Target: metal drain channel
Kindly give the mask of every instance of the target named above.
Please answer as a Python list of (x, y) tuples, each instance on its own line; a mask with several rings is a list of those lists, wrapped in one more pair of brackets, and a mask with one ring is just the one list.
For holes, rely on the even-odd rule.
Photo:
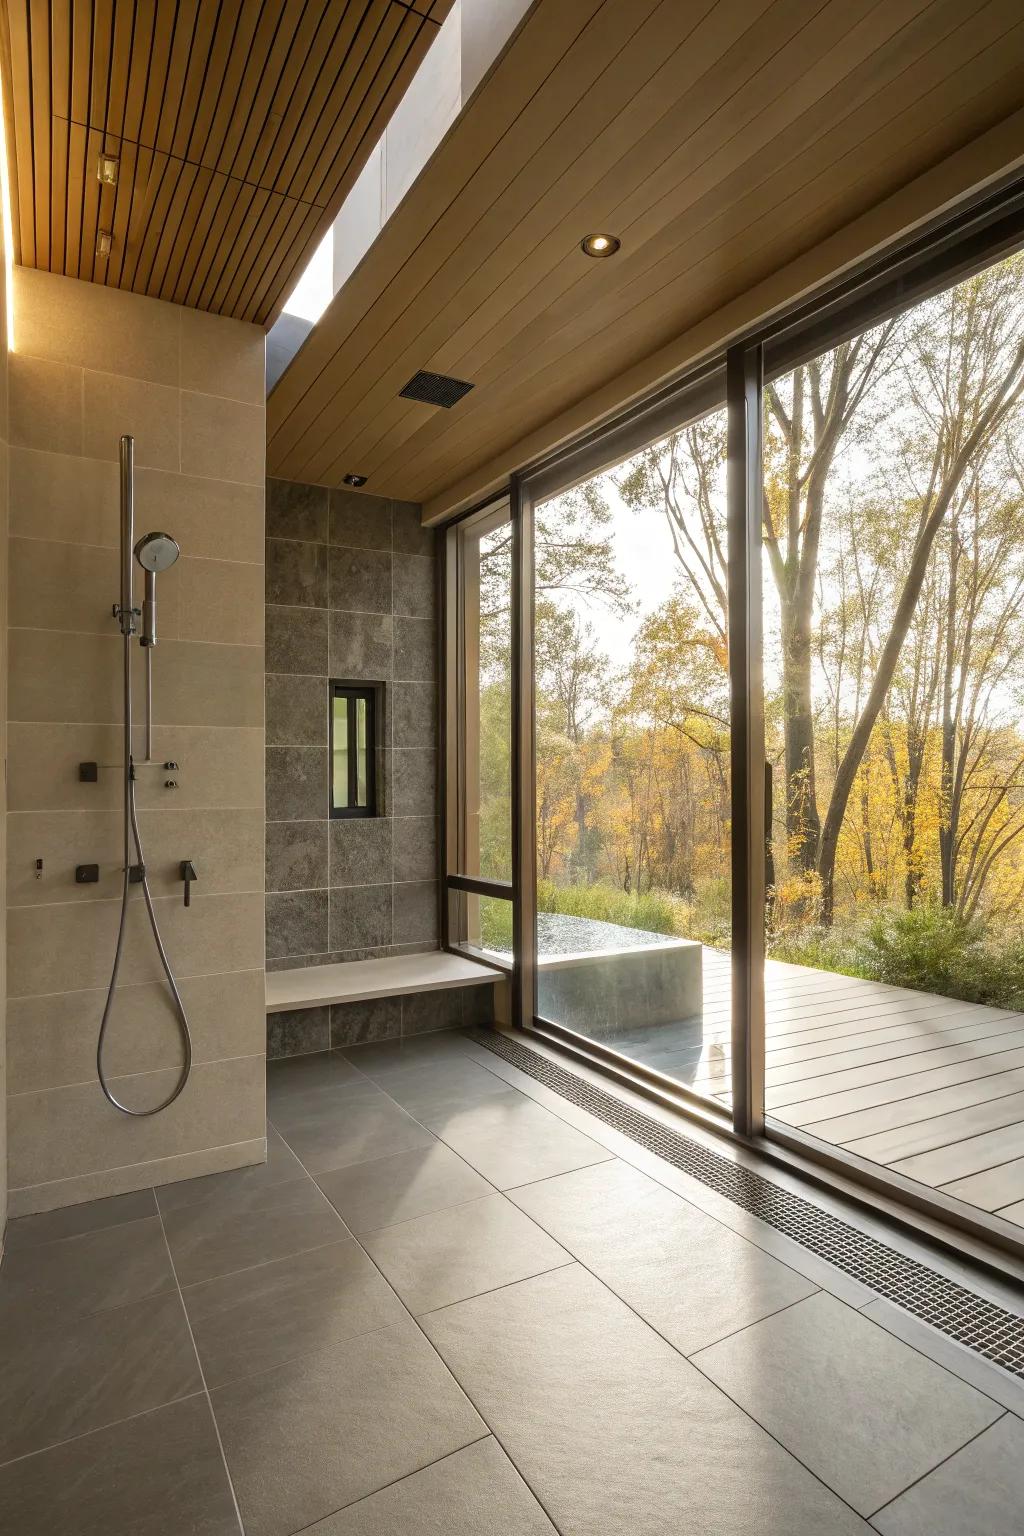
[(494, 1031), (478, 1030), (470, 1038), (551, 1090), (712, 1189), (890, 1301), (1019, 1378), (1024, 1379), (1024, 1320), (911, 1258), (901, 1254), (802, 1197), (780, 1187), (762, 1175), (731, 1161), (516, 1041)]

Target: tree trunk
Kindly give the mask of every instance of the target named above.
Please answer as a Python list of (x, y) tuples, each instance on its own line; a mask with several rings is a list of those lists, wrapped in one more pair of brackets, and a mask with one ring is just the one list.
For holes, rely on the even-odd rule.
[[(811, 658), (811, 610), (800, 603), (802, 611), (788, 615), (784, 636), (783, 667), (783, 697), (786, 791), (786, 819), (787, 839), (793, 866), (804, 873), (813, 872), (816, 866), (821, 827), (816, 796)], [(794, 599), (789, 606), (796, 608), (798, 599)]]
[(877, 670), (866, 701), (838, 770), (821, 835), (819, 863), (823, 925), (831, 925), (834, 917), (834, 883), (838, 839), (855, 778), (886, 695), (920, 595), (934, 543), (957, 490), (979, 446), (999, 426), (1020, 390), (1024, 351), (1024, 342), (1019, 344), (1004, 376), (950, 465), (943, 484), (922, 523), (890, 629), (880, 655)]

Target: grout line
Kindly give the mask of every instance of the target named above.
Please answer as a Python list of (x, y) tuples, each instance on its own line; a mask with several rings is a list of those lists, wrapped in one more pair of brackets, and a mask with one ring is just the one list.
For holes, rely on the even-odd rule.
[[(95, 1087), (95, 1076), (91, 1075), (85, 1079), (46, 1085), (38, 1088), (17, 1090), (6, 1095), (8, 1102), (25, 1097), (85, 1087)], [(128, 1082), (172, 1071), (181, 1071), (181, 1062), (162, 1066), (147, 1068), (138, 1071), (118, 1074), (107, 1079), (111, 1084)], [(242, 1061), (265, 1059), (265, 1051), (256, 1050), (233, 1056), (204, 1059), (194, 1058), (195, 1067), (211, 1066)]]
[(212, 1424), (217, 1441), (241, 1536), (244, 1536), (245, 1530), (213, 1405), (188, 1312), (182, 1292), (161, 1211), (158, 1204), (158, 1216), (167, 1254), (180, 1304), (194, 1352), (196, 1363)]
[[(356, 1235), (353, 1233), (353, 1240), (357, 1242), (362, 1251), (394, 1295), (399, 1303), (406, 1313), (412, 1323), (440, 1363), (444, 1371), (451, 1379), (462, 1393), (473, 1408), (475, 1412), (487, 1429), (490, 1435), (494, 1438), (505, 1454), (537, 1502), (540, 1507), (550, 1520), (556, 1531), (562, 1530), (556, 1523), (551, 1515), (544, 1502), (526, 1477), (522, 1469), (518, 1464), (503, 1440), (498, 1436), (493, 1427), (471, 1395), (460, 1381), (433, 1342), (426, 1333), (417, 1319), (407, 1306), (403, 1299), (395, 1289), (388, 1278), (383, 1272), (372, 1256)], [(316, 1184), (316, 1180), (302, 1162), (298, 1155), (288, 1142), (283, 1132), (279, 1131), (289, 1148), (297, 1159), (308, 1177)], [(387, 1095), (392, 1104), (398, 1104), (396, 1100), (392, 1099), (390, 1095)], [(365, 1161), (376, 1161), (379, 1159), (369, 1159)], [(396, 1106), (401, 1109), (403, 1106)], [(440, 1139), (435, 1137), (435, 1141)], [(402, 1113), (408, 1113), (406, 1110)], [(499, 1190), (495, 1193), (501, 1193)]]
[(132, 1422), (138, 1419), (147, 1417), (183, 1402), (187, 1402), (206, 1395), (200, 1390), (169, 1401), (82, 1432), (22, 1454), (0, 1464), (0, 1471), (30, 1459)]
[(929, 1477), (984, 1434), (1008, 1414), (1008, 1410), (1001, 1408), (1001, 1412), (988, 1424), (929, 1468), (905, 1487), (900, 1492), (863, 1518), (873, 1523), (876, 1517), (898, 1500), (902, 1498), (911, 1490)]

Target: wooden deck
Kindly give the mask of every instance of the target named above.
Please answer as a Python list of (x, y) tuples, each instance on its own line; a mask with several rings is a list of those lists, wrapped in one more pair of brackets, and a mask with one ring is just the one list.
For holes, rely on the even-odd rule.
[[(772, 961), (766, 967), (766, 1110), (769, 1116), (1024, 1227), (1024, 1015)], [(632, 1032), (606, 1043), (725, 1103), (729, 1098), (729, 960), (725, 954), (704, 950), (704, 1018)]]

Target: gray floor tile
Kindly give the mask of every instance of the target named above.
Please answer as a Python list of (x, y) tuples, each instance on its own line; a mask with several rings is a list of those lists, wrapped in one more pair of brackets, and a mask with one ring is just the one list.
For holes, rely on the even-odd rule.
[(432, 1129), (444, 1123), (454, 1114), (471, 1109), (492, 1099), (506, 1099), (512, 1091), (507, 1082), (492, 1072), (464, 1058), (452, 1057), (446, 1060), (387, 1073), (380, 1081), (384, 1091), (417, 1119)]
[(309, 1178), (233, 1195), (230, 1205), (224, 1200), (203, 1202), (166, 1213), (163, 1220), (179, 1284), (186, 1286), (325, 1245), (348, 1235), (335, 1210)]
[(180, 1296), (175, 1293), (136, 1302), (129, 1306), (69, 1320), (51, 1320), (47, 1326), (25, 1326), (24, 1320), (14, 1320), (0, 1330), (0, 1463), (198, 1392), (202, 1384)]
[(490, 1193), (492, 1186), (447, 1147), (438, 1142), (428, 1146), (350, 1166), (319, 1176), (318, 1183), (351, 1230), (358, 1234), (460, 1204)]
[(356, 1242), (348, 1238), (301, 1254), (259, 1265), (185, 1289), (183, 1295), (208, 1387), (217, 1387), (237, 1378), (274, 1367), (306, 1353), (329, 1348), (347, 1338), (392, 1324), (406, 1316), (398, 1298)]
[(152, 1188), (10, 1220), (4, 1234), (4, 1250), (9, 1254), (30, 1246), (101, 1230), (156, 1214), (156, 1204)]
[(555, 1529), (493, 1437), (467, 1447), (309, 1528), (305, 1536), (482, 1536), (551, 1536)]
[(997, 1405), (860, 1314), (830, 1296), (820, 1293), (697, 1354), (694, 1362), (796, 1456), (862, 1514), (870, 1515), (978, 1433), (1002, 1412)]
[(416, 1036), (399, 1040), (390, 1040), (350, 1047), (344, 1053), (348, 1060), (361, 1072), (375, 1080), (382, 1079), (395, 1070), (406, 1070), (411, 1067), (466, 1057), (468, 1041), (457, 1031), (439, 1031), (423, 1036)]
[(486, 1429), (475, 1410), (416, 1327), (409, 1321), (349, 1340), (339, 1346), (216, 1390), (211, 1397), (247, 1536), (286, 1536), (486, 1435)]
[(121, 1306), (148, 1296), (177, 1289), (159, 1217), (155, 1216), (6, 1254), (0, 1273), (0, 1324), (31, 1313), (72, 1317)]
[(1019, 1536), (1024, 1520), (1024, 1423), (1008, 1414), (875, 1516), (873, 1522), (883, 1536)]
[(364, 1234), (363, 1244), (412, 1313), (417, 1315), (571, 1262), (568, 1254), (501, 1194), (494, 1195)]
[(129, 1536), (238, 1536), (238, 1520), (206, 1396), (200, 1394), (0, 1467), (0, 1529), (18, 1536)]
[(407, 1114), (378, 1089), (368, 1084), (365, 1091), (356, 1087), (346, 1092), (317, 1095), (314, 1103), (310, 1104), (311, 1095), (304, 1095), (301, 1104), (290, 1103), (286, 1117), (275, 1121), (287, 1142), (309, 1172), (314, 1175), (368, 1160), (433, 1144), (433, 1134)]
[(359, 1080), (360, 1074), (341, 1052), (326, 1051), (268, 1062), (267, 1071), (268, 1102), (287, 1094), (321, 1088), (342, 1086)]
[(291, 1128), (313, 1124), (320, 1120), (338, 1116), (342, 1103), (350, 1110), (352, 1106), (365, 1102), (379, 1102), (383, 1095), (379, 1085), (360, 1075), (347, 1082), (320, 1087), (310, 1086), (271, 1095), (268, 1105), (268, 1114), (272, 1123), (288, 1143)]
[(435, 1125), (436, 1132), (447, 1144), (499, 1189), (514, 1187), (608, 1159), (612, 1154), (547, 1110), (512, 1090), (510, 1096), (489, 1098), (472, 1109), (454, 1113)]
[(681, 1532), (719, 1536), (870, 1536), (868, 1527), (595, 1278), (576, 1264), (427, 1315), (421, 1323), (559, 1529), (585, 1536), (676, 1536)]
[(157, 1189), (156, 1196), (161, 1211), (166, 1212), (214, 1199), (230, 1201), (239, 1194), (273, 1186), (303, 1177), (303, 1169), (280, 1135), (272, 1126), (267, 1126), (267, 1160), (262, 1163), (162, 1186)]
[(635, 1169), (615, 1160), (514, 1190), (510, 1197), (685, 1355), (695, 1351), (756, 1320), (811, 1294), (816, 1289), (810, 1282)]
[(860, 1308), (863, 1314), (1009, 1410), (1024, 1419), (1024, 1380), (996, 1366), (979, 1354), (919, 1320), (886, 1300), (879, 1298)]

